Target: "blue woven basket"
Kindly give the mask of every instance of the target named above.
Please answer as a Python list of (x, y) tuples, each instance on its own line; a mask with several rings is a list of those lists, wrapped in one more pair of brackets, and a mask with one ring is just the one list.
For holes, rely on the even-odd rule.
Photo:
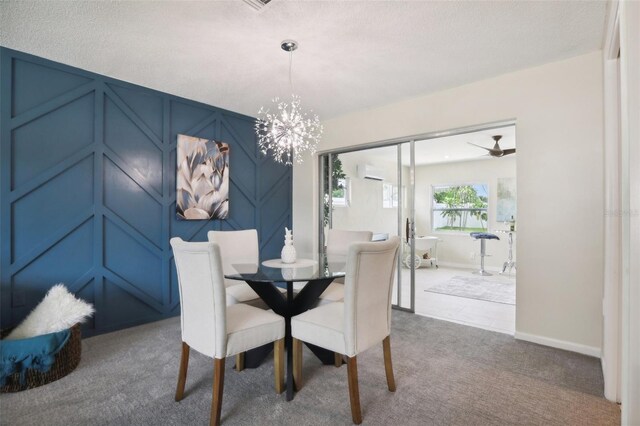
[[(5, 386), (0, 387), (0, 392), (4, 393), (11, 392), (17, 392), (32, 388), (38, 387), (57, 380), (67, 375), (75, 369), (79, 363), (81, 358), (81, 333), (80, 324), (77, 324), (71, 328), (70, 337), (64, 346), (55, 356), (55, 360), (49, 371), (44, 373), (33, 369), (27, 369), (25, 380), (21, 381), (20, 373), (15, 373), (8, 378)], [(2, 330), (0, 337), (3, 338), (11, 332), (11, 329)]]

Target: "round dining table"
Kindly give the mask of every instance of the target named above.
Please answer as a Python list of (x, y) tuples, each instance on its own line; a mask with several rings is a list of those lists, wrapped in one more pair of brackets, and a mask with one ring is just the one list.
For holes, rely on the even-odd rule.
[[(251, 263), (244, 263), (232, 264), (232, 270), (225, 274), (226, 279), (245, 281), (271, 309), (285, 319), (285, 345), (287, 354), (286, 395), (287, 401), (292, 401), (295, 389), (295, 384), (293, 376), (293, 340), (291, 336), (291, 318), (312, 308), (318, 304), (320, 296), (334, 279), (345, 276), (345, 259), (341, 257), (333, 257), (329, 260), (323, 254), (312, 254), (298, 259), (293, 263), (284, 263), (279, 259), (268, 260), (259, 264)], [(262, 361), (271, 351), (273, 345), (266, 345), (260, 348), (247, 352), (245, 356), (245, 367), (252, 368), (259, 366)], [(335, 362), (334, 353), (325, 349), (313, 345), (305, 344), (324, 364), (331, 364)]]

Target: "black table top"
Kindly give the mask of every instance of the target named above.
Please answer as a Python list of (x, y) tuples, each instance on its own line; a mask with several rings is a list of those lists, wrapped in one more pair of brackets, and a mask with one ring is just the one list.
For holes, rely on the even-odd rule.
[(345, 260), (343, 256), (333, 257), (330, 261), (324, 256), (314, 255), (298, 256), (297, 262), (293, 264), (282, 264), (279, 259), (270, 260), (259, 264), (249, 263), (231, 264), (235, 271), (225, 274), (226, 279), (260, 282), (299, 282), (321, 280), (331, 278), (345, 277)]

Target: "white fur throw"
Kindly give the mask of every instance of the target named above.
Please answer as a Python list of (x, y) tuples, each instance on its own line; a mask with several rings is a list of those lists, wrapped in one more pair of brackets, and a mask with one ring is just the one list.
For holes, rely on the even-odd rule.
[(83, 322), (94, 313), (94, 309), (92, 305), (82, 300), (77, 298), (67, 290), (63, 284), (57, 284), (49, 290), (45, 297), (34, 309), (5, 339), (22, 339), (60, 331), (67, 329), (80, 322)]

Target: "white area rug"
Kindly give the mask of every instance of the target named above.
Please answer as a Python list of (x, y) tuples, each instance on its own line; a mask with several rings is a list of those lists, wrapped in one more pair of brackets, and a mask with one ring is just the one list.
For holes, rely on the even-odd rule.
[(487, 301), (506, 304), (515, 305), (515, 281), (498, 280), (494, 277), (489, 278), (485, 277), (469, 275), (470, 276), (455, 276), (443, 283), (437, 284), (425, 290), (427, 292), (431, 292)]

